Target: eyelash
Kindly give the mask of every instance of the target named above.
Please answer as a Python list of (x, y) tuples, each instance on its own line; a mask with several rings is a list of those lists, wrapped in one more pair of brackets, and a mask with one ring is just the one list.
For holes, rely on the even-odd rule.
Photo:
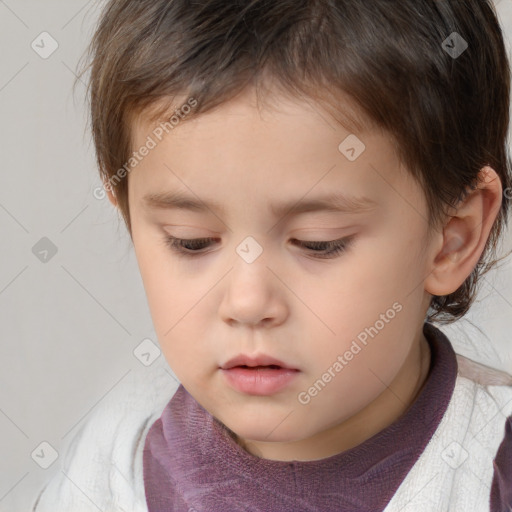
[[(329, 259), (337, 257), (348, 249), (352, 241), (352, 237), (328, 241), (302, 241), (294, 239), (297, 245), (313, 251), (313, 257), (320, 259)], [(206, 253), (196, 249), (206, 248), (200, 245), (215, 239), (211, 238), (182, 239), (167, 235), (164, 239), (165, 245), (180, 256), (189, 257), (196, 257)], [(314, 250), (320, 248), (326, 248), (322, 251)], [(182, 246), (184, 244), (189, 244), (188, 248)], [(192, 250), (190, 246), (197, 248)]]

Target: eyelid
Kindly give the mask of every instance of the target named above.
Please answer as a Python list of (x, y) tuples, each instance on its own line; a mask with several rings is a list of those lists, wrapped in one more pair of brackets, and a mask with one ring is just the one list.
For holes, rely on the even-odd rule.
[[(299, 247), (302, 247), (311, 251), (311, 255), (316, 259), (333, 259), (338, 256), (349, 248), (353, 241), (354, 235), (351, 235), (334, 240), (324, 241), (306, 241), (294, 239)], [(308, 245), (316, 245), (327, 246), (327, 249), (318, 251), (306, 246)]]
[(183, 242), (191, 244), (197, 244), (201, 242), (209, 242), (216, 239), (212, 237), (183, 238), (177, 237), (168, 234), (164, 238), (165, 244), (177, 253), (183, 255), (188, 255), (192, 256), (201, 254), (205, 254), (205, 252), (196, 250), (196, 251), (186, 249), (179, 245)]
[[(346, 250), (351, 246), (354, 236), (353, 235), (331, 240), (301, 240), (294, 238), (290, 239), (298, 246), (310, 251), (310, 255), (316, 259), (333, 259)], [(180, 243), (188, 243), (189, 245), (200, 244), (203, 242), (215, 241), (215, 237), (188, 238), (186, 239), (168, 235), (164, 239), (164, 244), (180, 257), (195, 257), (209, 253), (209, 251), (197, 250), (184, 248)], [(322, 250), (315, 250), (315, 248), (307, 247), (315, 244), (327, 247)]]

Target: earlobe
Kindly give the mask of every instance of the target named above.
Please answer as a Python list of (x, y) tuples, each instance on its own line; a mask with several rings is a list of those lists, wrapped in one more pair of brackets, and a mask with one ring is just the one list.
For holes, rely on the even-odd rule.
[(425, 281), (425, 290), (432, 295), (439, 296), (447, 295), (456, 291), (471, 273), (477, 264), (481, 256), (501, 205), (502, 197), (502, 189), (500, 179), (493, 169), (486, 166), (480, 172), (478, 186), (467, 194), (453, 210), (443, 228), (443, 241), (441, 249), (432, 257), (431, 272)]
[(118, 205), (117, 200), (113, 191), (112, 187), (107, 184), (104, 184), (105, 189), (109, 200), (114, 207), (117, 207)]

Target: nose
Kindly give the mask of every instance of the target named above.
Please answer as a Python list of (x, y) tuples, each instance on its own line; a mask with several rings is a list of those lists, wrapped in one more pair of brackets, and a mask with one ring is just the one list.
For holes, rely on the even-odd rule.
[(266, 260), (261, 256), (251, 263), (248, 263), (241, 258), (235, 258), (233, 268), (224, 281), (223, 297), (219, 309), (219, 315), (225, 322), (233, 326), (242, 325), (253, 327), (261, 326), (266, 327), (275, 326), (284, 322), (289, 312), (286, 297), (286, 289), (275, 275), (276, 270), (271, 271), (267, 266)]

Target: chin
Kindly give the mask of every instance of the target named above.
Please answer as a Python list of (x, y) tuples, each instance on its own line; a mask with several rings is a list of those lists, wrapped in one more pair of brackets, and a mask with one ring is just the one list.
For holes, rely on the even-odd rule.
[(285, 429), (284, 422), (279, 425), (279, 421), (271, 420), (273, 421), (263, 420), (260, 417), (259, 421), (251, 421), (236, 419), (233, 421), (221, 422), (240, 439), (250, 441), (264, 443), (287, 443), (299, 441), (309, 436), (306, 432), (297, 431), (297, 425), (292, 422)]

